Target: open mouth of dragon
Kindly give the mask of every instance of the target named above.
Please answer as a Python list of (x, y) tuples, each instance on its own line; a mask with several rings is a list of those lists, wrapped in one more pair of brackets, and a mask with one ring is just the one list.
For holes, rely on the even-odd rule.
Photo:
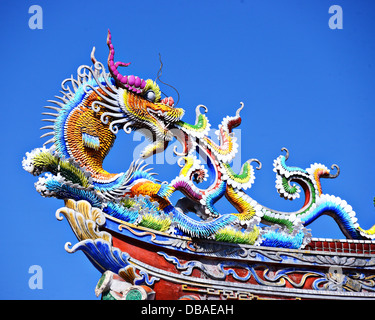
[[(166, 111), (150, 108), (146, 108), (150, 118), (149, 123), (145, 122), (145, 124), (147, 123), (150, 130), (148, 130), (145, 128), (141, 128), (141, 132), (146, 138), (150, 143), (144, 149), (141, 153), (141, 158), (146, 158), (154, 154), (159, 152), (164, 151), (170, 141), (172, 141), (174, 135), (171, 130), (174, 126), (174, 123), (178, 122), (183, 115), (183, 109), (177, 108), (167, 108), (171, 110)], [(156, 103), (155, 106), (159, 106)]]
[(170, 114), (170, 112), (164, 112), (160, 110), (153, 110), (149, 108), (147, 110), (152, 117), (154, 118), (155, 122), (155, 129), (156, 139), (158, 140), (163, 139), (167, 141), (171, 141), (173, 137), (173, 133), (169, 130), (173, 127), (173, 123), (174, 123), (180, 120), (181, 116)]
[[(135, 130), (143, 134), (150, 143), (143, 151), (141, 155), (144, 159), (155, 153), (163, 151), (167, 146), (169, 141), (173, 140), (173, 134), (171, 131), (173, 124), (177, 122), (182, 118), (184, 111), (182, 108), (174, 108), (173, 105), (162, 103), (165, 101), (157, 102), (149, 101), (143, 96), (132, 93), (125, 89), (120, 89), (119, 94), (121, 98), (119, 100), (122, 111), (129, 121), (123, 125), (127, 128)], [(124, 131), (130, 133), (129, 129)]]

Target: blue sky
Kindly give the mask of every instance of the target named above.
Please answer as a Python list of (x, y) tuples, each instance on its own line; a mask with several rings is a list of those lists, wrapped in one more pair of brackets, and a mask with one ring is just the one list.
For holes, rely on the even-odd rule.
[[(54, 212), (64, 204), (60, 200), (42, 198), (33, 187), (37, 179), (22, 169), (21, 162), (25, 153), (41, 145), (42, 107), (59, 92), (61, 81), (73, 74), (81, 64), (90, 64), (91, 47), (96, 46), (96, 58), (103, 62), (107, 59), (106, 33), (110, 27), (116, 51), (115, 59), (130, 62), (129, 73), (145, 78), (155, 78), (159, 67), (158, 53), (161, 53), (164, 66), (162, 80), (177, 88), (181, 97), (179, 106), (186, 110), (184, 121), (194, 122), (195, 106), (202, 103), (208, 107), (208, 117), (213, 127), (217, 127), (223, 117), (234, 114), (241, 101), (245, 103), (240, 134), (242, 163), (250, 158), (259, 158), (264, 167), (256, 173), (255, 185), (247, 192), (260, 203), (278, 210), (294, 210), (302, 204), (280, 199), (274, 186), (273, 160), (281, 154), (280, 148), (285, 147), (291, 152), (288, 164), (305, 168), (317, 161), (330, 167), (334, 162), (340, 166), (341, 174), (337, 179), (322, 181), (323, 192), (344, 198), (355, 209), (361, 227), (368, 228), (375, 224), (375, 209), (373, 205), (375, 190), (374, 140), (375, 72), (375, 9), (372, 1), (294, 1), (290, 0), (150, 1), (17, 1), (3, 0), (0, 4), (0, 27), (2, 31), (1, 70), (0, 86), (2, 97), (1, 138), (2, 198), (1, 262), (0, 299), (95, 299), (94, 289), (100, 275), (81, 252), (70, 254), (63, 249), (67, 241), (75, 243), (76, 239), (66, 220), (58, 221)], [(107, 171), (119, 172), (127, 169), (132, 159), (132, 149), (141, 143), (121, 131), (114, 147), (105, 163)], [(323, 217), (309, 226), (314, 237), (343, 238), (332, 218)], [(43, 30), (30, 30), (28, 8), (35, 3), (43, 8)], [(343, 30), (330, 30), (328, 8), (335, 3), (343, 8)], [(43, 289), (31, 290), (28, 285), (31, 265), (40, 265), (43, 271)], [(178, 166), (153, 165), (162, 180), (171, 180), (178, 172)], [(224, 213), (232, 210), (223, 200), (219, 205)], [(161, 85), (162, 90), (176, 98), (174, 91)]]

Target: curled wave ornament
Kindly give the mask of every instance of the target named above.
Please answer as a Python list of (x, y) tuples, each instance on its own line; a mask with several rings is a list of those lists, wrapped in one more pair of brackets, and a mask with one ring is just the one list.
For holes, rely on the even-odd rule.
[(106, 220), (105, 215), (100, 209), (92, 207), (87, 201), (81, 200), (77, 202), (71, 199), (65, 199), (65, 206), (56, 211), (56, 217), (59, 221), (63, 220), (62, 214), (67, 219), (71, 227), (79, 242), (72, 246), (72, 242), (67, 242), (64, 247), (68, 253), (74, 253), (78, 251), (82, 251), (96, 268), (101, 272), (110, 271), (120, 275), (126, 281), (136, 285), (152, 285), (160, 279), (154, 277), (150, 277), (144, 270), (139, 270), (139, 275), (135, 272), (134, 267), (129, 261), (130, 255), (113, 246), (112, 241), (112, 235), (105, 231), (100, 231), (99, 228), (105, 224)]
[(89, 202), (85, 201), (86, 200), (75, 201), (71, 199), (65, 199), (65, 207), (60, 208), (56, 212), (56, 217), (59, 221), (63, 220), (62, 214), (68, 221), (78, 240), (82, 241), (88, 239), (101, 239), (110, 243), (112, 242), (112, 236), (107, 232), (103, 231), (99, 231), (98, 227), (105, 223), (105, 217), (103, 213), (100, 209), (92, 207)]
[(123, 268), (130, 265), (128, 259), (129, 255), (119, 249), (112, 246), (109, 242), (99, 238), (100, 239), (87, 239), (79, 242), (70, 248), (71, 244), (69, 241), (65, 245), (65, 250), (70, 253), (74, 253), (78, 251), (83, 251), (86, 255), (99, 271), (103, 272), (106, 270), (110, 270), (113, 272), (117, 273)]

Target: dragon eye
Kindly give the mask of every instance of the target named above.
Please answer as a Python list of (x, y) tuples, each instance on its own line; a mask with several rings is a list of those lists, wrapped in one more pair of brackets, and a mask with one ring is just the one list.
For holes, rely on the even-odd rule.
[(146, 92), (145, 97), (148, 100), (152, 102), (154, 102), (156, 97), (155, 93), (153, 92), (155, 91), (150, 90)]

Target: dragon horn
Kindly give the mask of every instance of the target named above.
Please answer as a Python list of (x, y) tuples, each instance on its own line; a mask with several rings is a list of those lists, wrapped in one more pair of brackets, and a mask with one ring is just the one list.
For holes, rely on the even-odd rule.
[(108, 65), (109, 70), (112, 76), (115, 80), (118, 85), (136, 93), (141, 93), (143, 89), (144, 89), (146, 85), (146, 81), (134, 75), (126, 76), (121, 75), (117, 69), (120, 66), (126, 67), (130, 65), (130, 63), (118, 62), (114, 63), (114, 47), (111, 41), (111, 34), (109, 29), (108, 31), (107, 40), (107, 44), (109, 48)]

